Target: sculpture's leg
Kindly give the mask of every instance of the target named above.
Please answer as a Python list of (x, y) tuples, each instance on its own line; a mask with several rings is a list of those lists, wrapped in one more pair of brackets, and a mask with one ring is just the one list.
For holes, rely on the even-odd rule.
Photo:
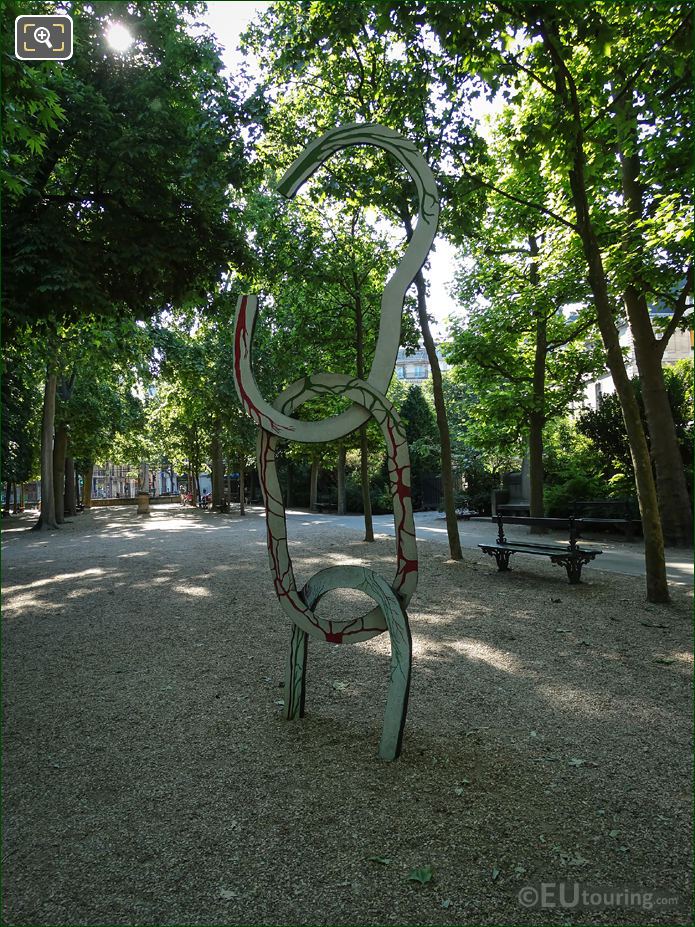
[(308, 645), (308, 634), (302, 630), (296, 625), (292, 623), (292, 630), (289, 654), (286, 668), (285, 689), (285, 716), (287, 720), (294, 720), (304, 716), (306, 668)]
[(407, 713), (412, 661), (412, 639), (406, 614), (396, 599), (394, 608), (387, 610), (386, 615), (391, 644), (390, 682), (384, 719), (384, 724), (378, 754), (381, 759), (388, 761), (394, 760), (401, 754), (403, 734)]
[[(391, 645), (390, 678), (382, 735), (378, 752), (380, 758), (389, 761), (394, 760), (400, 755), (408, 704), (412, 655), (412, 641), (407, 615), (398, 596), (382, 577), (367, 568), (353, 566), (328, 567), (313, 576), (304, 587), (301, 594), (308, 607), (313, 610), (324, 595), (337, 588), (356, 589), (365, 593), (379, 606), (389, 633)], [(342, 644), (350, 639), (350, 630), (340, 634)], [(326, 635), (326, 640), (334, 640), (338, 635)]]

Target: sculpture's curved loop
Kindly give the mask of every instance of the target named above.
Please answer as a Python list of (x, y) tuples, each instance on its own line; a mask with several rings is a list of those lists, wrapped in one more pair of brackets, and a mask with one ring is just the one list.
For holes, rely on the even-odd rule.
[[(410, 463), (406, 438), (400, 419), (389, 400), (364, 381), (342, 375), (321, 374), (296, 381), (276, 399), (276, 406), (287, 415), (309, 400), (326, 395), (347, 396), (363, 408), (378, 422), (386, 443), (396, 536), (397, 564), (392, 588), (405, 608), (417, 587), (418, 571), (417, 551), (410, 485)], [(334, 643), (365, 640), (387, 629), (384, 617), (378, 606), (359, 618), (346, 621), (330, 620), (319, 617), (307, 603), (303, 593), (297, 591), (292, 564), (288, 549), (285, 510), (275, 462), (275, 453), (278, 437), (263, 429), (259, 436), (257, 450), (259, 478), (265, 500), (269, 556), (276, 594), (283, 612), (296, 624), (309, 635)]]
[[(406, 169), (415, 183), (418, 193), (418, 218), (410, 241), (392, 276), (386, 284), (382, 295), (379, 334), (371, 370), (366, 382), (382, 393), (386, 392), (395, 366), (399, 344), (402, 308), (406, 292), (426, 258), (436, 234), (439, 212), (439, 199), (434, 177), (429, 167), (412, 143), (395, 132), (376, 124), (352, 124), (333, 129), (309, 145), (289, 168), (278, 185), (279, 191), (288, 198), (294, 196), (301, 185), (336, 151), (352, 145), (373, 145), (391, 153)], [(342, 414), (317, 422), (299, 422), (277, 411), (265, 400), (256, 384), (251, 367), (251, 345), (257, 310), (257, 298), (246, 294), (238, 299), (235, 323), (234, 375), (236, 387), (244, 409), (258, 425), (284, 438), (310, 443), (321, 443), (337, 439), (353, 431), (368, 419), (367, 412), (354, 405)]]

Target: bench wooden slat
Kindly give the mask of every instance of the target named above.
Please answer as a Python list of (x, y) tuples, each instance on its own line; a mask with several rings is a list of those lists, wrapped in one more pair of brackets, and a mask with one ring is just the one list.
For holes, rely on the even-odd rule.
[(602, 552), (601, 550), (581, 547), (572, 548), (558, 545), (553, 547), (549, 546), (545, 547), (538, 545), (529, 545), (521, 543), (518, 544), (510, 542), (505, 544), (492, 543), (488, 544), (478, 544), (479, 548), (504, 551), (531, 553), (548, 556), (561, 555), (568, 555), (587, 556), (594, 557)]
[[(530, 526), (554, 528), (570, 528), (570, 518), (542, 517), (543, 518), (524, 516), (513, 516), (501, 515), (504, 524), (516, 524)], [(500, 516), (496, 515), (490, 517), (492, 522), (497, 523)], [(578, 523), (581, 519), (573, 519), (574, 523)]]

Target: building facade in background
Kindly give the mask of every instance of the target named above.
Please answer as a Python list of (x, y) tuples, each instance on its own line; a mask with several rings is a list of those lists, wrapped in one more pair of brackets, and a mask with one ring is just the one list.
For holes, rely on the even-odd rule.
[[(424, 345), (420, 345), (415, 353), (407, 355), (404, 348), (399, 348), (396, 364), (396, 375), (398, 379), (406, 383), (418, 384), (428, 380), (431, 375), (431, 368)], [(449, 366), (444, 360), (438, 346), (436, 350), (442, 372), (448, 370)]]
[[(679, 360), (691, 357), (693, 350), (693, 331), (676, 331), (669, 340), (662, 359), (663, 366), (673, 365)], [(584, 405), (595, 410), (604, 395), (615, 392), (615, 386), (610, 372), (606, 369), (598, 378), (585, 385)], [(626, 364), (627, 373), (630, 378), (640, 375), (636, 363), (634, 344), (631, 330), (625, 321), (618, 326), (621, 347), (627, 349)], [(653, 312), (651, 318), (657, 318), (661, 313)], [(670, 314), (666, 313), (665, 318), (670, 318)]]

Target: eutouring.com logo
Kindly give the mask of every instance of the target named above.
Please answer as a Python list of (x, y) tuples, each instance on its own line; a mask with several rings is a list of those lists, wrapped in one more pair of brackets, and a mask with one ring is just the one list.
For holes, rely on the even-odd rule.
[(590, 886), (575, 882), (542, 882), (523, 886), (517, 894), (518, 903), (526, 909), (543, 910), (563, 909), (572, 910), (591, 910), (598, 911), (617, 908), (632, 909), (639, 909), (647, 911), (678, 908), (680, 898), (672, 892), (659, 889), (648, 889), (632, 886)]

